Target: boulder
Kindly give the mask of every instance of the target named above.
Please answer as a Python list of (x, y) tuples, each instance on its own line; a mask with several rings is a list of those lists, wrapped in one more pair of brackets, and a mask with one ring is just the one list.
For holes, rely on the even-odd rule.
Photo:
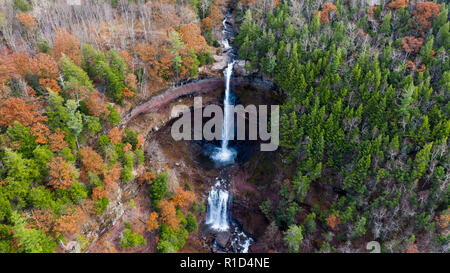
[(64, 250), (70, 253), (80, 253), (81, 251), (81, 246), (79, 242), (75, 241), (70, 241), (66, 244), (65, 244), (61, 241), (60, 240), (60, 244)]
[(214, 63), (211, 68), (212, 71), (217, 72), (222, 71), (227, 67), (228, 63), (228, 56), (214, 55), (215, 62)]
[(228, 242), (229, 242), (231, 235), (232, 234), (228, 231), (224, 231), (226, 232), (222, 232), (218, 233), (215, 239), (218, 245), (223, 248), (226, 248)]
[(231, 25), (235, 25), (235, 17), (233, 16), (228, 18), (227, 17), (227, 22), (231, 24)]

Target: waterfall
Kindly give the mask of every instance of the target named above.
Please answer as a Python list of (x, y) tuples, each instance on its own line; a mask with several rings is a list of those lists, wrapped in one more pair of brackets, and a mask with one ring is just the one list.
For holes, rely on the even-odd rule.
[(217, 187), (217, 185), (211, 189), (208, 198), (208, 209), (207, 213), (206, 224), (210, 225), (211, 228), (218, 231), (227, 231), (229, 228), (229, 217), (228, 213), (229, 213), (228, 207), (229, 201), (229, 192), (226, 190)]
[[(222, 42), (225, 51), (228, 51), (231, 47), (229, 43), (228, 39), (223, 39)], [(223, 27), (224, 27), (222, 31), (222, 32), (224, 35), (225, 38), (226, 36), (227, 30), (227, 26), (226, 24), (227, 18), (224, 18), (223, 23)]]
[(231, 242), (231, 244), (235, 250), (235, 252), (244, 253), (248, 253), (249, 249), (251, 245), (254, 241), (251, 237), (248, 236), (237, 226), (236, 225), (233, 233), (234, 237)]
[[(228, 147), (229, 140), (232, 134), (234, 129), (230, 120), (235, 117), (232, 116), (231, 109), (232, 104), (230, 94), (231, 90), (230, 85), (234, 65), (233, 52), (228, 52), (229, 61), (227, 67), (224, 72), (225, 84), (224, 108), (224, 112), (222, 128), (222, 137), (221, 146), (217, 148), (215, 152), (211, 155), (211, 159), (215, 162), (217, 166), (223, 166), (234, 163), (236, 152), (232, 149)], [(217, 181), (209, 193), (208, 200), (208, 206), (206, 222), (213, 230), (220, 231), (228, 231), (230, 226), (229, 219), (229, 209), (230, 195), (226, 188), (228, 181), (217, 178)], [(225, 38), (222, 42), (225, 49), (227, 50), (231, 48), (228, 39)], [(223, 28), (224, 37), (227, 37), (226, 22), (227, 18), (225, 18), (223, 22), (224, 30)]]
[(234, 119), (231, 109), (233, 105), (231, 102), (230, 93), (230, 84), (234, 63), (233, 59), (228, 65), (224, 73), (225, 79), (225, 85), (224, 108), (224, 112), (222, 130), (222, 140), (220, 149), (215, 153), (213, 154), (212, 158), (215, 162), (219, 162), (223, 165), (232, 164), (236, 155), (236, 152), (228, 147), (229, 140), (232, 136), (234, 128), (230, 119)]
[(224, 46), (224, 49), (227, 50), (231, 48), (231, 46), (229, 44), (228, 40), (223, 40), (222, 42)]
[(231, 88), (230, 84), (232, 76), (235, 60), (234, 51), (229, 41), (230, 36), (234, 34), (231, 24), (227, 23), (227, 19), (232, 15), (228, 13), (225, 17), (222, 23), (223, 24), (223, 28), (222, 32), (224, 37), (222, 43), (224, 50), (227, 54), (229, 60), (227, 67), (224, 72), (225, 84), (224, 108), (223, 125), (222, 123), (221, 147), (217, 148), (214, 153), (211, 154), (211, 159), (215, 162), (217, 166), (225, 166), (233, 163), (236, 156), (236, 151), (228, 146), (229, 142), (233, 135), (234, 129), (232, 119), (234, 119), (234, 116), (231, 110), (233, 105), (232, 101), (231, 92)]
[[(230, 182), (224, 179), (216, 178), (216, 183), (211, 189), (208, 196), (207, 214), (205, 223), (213, 230), (220, 232), (230, 232), (231, 236), (230, 245), (233, 252), (247, 253), (254, 239), (249, 237), (243, 232), (241, 228), (230, 216), (231, 195), (228, 190)], [(222, 129), (222, 137), (221, 146), (217, 148), (209, 157), (216, 163), (216, 166), (225, 166), (234, 163), (237, 153), (233, 148), (229, 147), (229, 141), (232, 137), (234, 133), (234, 128), (233, 124), (234, 114), (231, 110), (233, 105), (230, 85), (234, 64), (234, 54), (233, 49), (229, 42), (229, 36), (233, 34), (232, 27), (229, 31), (230, 26), (227, 22), (227, 18), (232, 14), (227, 14), (223, 22), (224, 28), (222, 32), (225, 38), (222, 41), (223, 47), (228, 56), (229, 60), (227, 67), (224, 72), (225, 83), (224, 110)]]
[(228, 142), (232, 133), (233, 133), (234, 128), (230, 125), (230, 119), (231, 119), (235, 118), (230, 114), (230, 109), (232, 105), (230, 101), (230, 81), (232, 74), (234, 64), (234, 60), (230, 63), (229, 63), (225, 72), (226, 84), (225, 94), (224, 101), (224, 117), (222, 133), (222, 148), (221, 146), (222, 151), (226, 154), (230, 154), (230, 150), (228, 148)]

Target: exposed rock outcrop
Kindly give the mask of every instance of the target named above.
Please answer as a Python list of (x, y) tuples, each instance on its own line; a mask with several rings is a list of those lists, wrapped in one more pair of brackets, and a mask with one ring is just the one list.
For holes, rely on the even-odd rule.
[(227, 66), (229, 59), (230, 58), (226, 55), (214, 55), (215, 63), (211, 66), (211, 70), (214, 72), (220, 72), (224, 70)]
[[(101, 237), (113, 227), (124, 214), (128, 207), (129, 201), (137, 196), (141, 188), (139, 183), (137, 183), (137, 179), (135, 179), (128, 183), (120, 183), (116, 190), (114, 198), (111, 199), (105, 212), (90, 221), (83, 228), (83, 234), (90, 246), (94, 245)], [(71, 245), (61, 245), (68, 252), (80, 251), (79, 249), (71, 247)], [(143, 168), (137, 168), (133, 171), (136, 178), (140, 176), (144, 170)], [(89, 247), (86, 252), (89, 252)]]
[(255, 70), (248, 70), (246, 67), (246, 61), (244, 60), (238, 60), (235, 62), (234, 69), (234, 74), (237, 76), (249, 76), (256, 73), (258, 72)]
[(222, 248), (226, 248), (229, 242), (231, 235), (232, 234), (228, 231), (224, 231), (226, 232), (222, 232), (218, 233), (215, 239), (215, 240), (220, 247)]
[(193, 94), (201, 94), (210, 92), (223, 87), (223, 79), (219, 78), (211, 78), (209, 79), (201, 80), (190, 83), (177, 87), (171, 88), (159, 95), (152, 98), (148, 101), (141, 104), (133, 109), (127, 116), (122, 119), (121, 124), (123, 126), (130, 120), (141, 114), (144, 114), (158, 111), (161, 107), (166, 105), (180, 97)]

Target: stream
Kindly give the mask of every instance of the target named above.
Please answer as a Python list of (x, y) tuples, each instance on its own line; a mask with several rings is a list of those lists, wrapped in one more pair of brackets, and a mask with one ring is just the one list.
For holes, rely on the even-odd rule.
[[(225, 92), (223, 104), (224, 106), (224, 112), (222, 130), (222, 138), (220, 147), (215, 147), (210, 154), (210, 158), (214, 163), (216, 167), (221, 169), (221, 175), (216, 178), (216, 182), (211, 188), (208, 197), (206, 224), (216, 236), (213, 242), (213, 248), (221, 252), (248, 253), (250, 246), (254, 240), (243, 232), (241, 225), (231, 217), (231, 212), (232, 196), (229, 189), (231, 183), (225, 174), (227, 173), (227, 166), (233, 165), (238, 154), (237, 150), (229, 146), (229, 141), (232, 137), (234, 133), (233, 122), (229, 122), (235, 117), (231, 111), (232, 106), (234, 106), (235, 96), (230, 85), (236, 56), (235, 49), (231, 46), (229, 41), (230, 37), (234, 35), (233, 26), (228, 21), (232, 15), (229, 10), (223, 21), (223, 37), (222, 44), (227, 55), (228, 59), (228, 65), (224, 72), (225, 88)], [(227, 245), (226, 249), (224, 245)]]

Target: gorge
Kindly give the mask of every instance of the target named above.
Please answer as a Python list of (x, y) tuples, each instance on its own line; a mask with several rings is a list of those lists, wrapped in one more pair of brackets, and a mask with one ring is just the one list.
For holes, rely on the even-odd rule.
[[(170, 167), (169, 176), (169, 184), (186, 183), (190, 184), (194, 191), (200, 194), (200, 201), (206, 205), (206, 214), (197, 219), (202, 222), (199, 234), (186, 242), (185, 251), (218, 252), (235, 252), (242, 253), (249, 252), (252, 244), (261, 236), (265, 226), (264, 217), (258, 209), (252, 208), (249, 212), (258, 221), (264, 224), (258, 226), (256, 234), (254, 229), (248, 236), (242, 226), (249, 226), (246, 218), (242, 218), (242, 213), (249, 209), (241, 205), (250, 186), (244, 191), (239, 190), (241, 182), (233, 186), (232, 180), (242, 176), (242, 169), (249, 169), (244, 172), (251, 173), (254, 166), (253, 162), (250, 167), (242, 165), (258, 156), (253, 152), (255, 143), (244, 141), (228, 141), (235, 128), (229, 126), (229, 119), (236, 117), (230, 115), (228, 106), (232, 106), (237, 103), (245, 105), (250, 104), (268, 104), (273, 101), (276, 90), (273, 84), (267, 79), (244, 75), (235, 67), (237, 51), (230, 45), (230, 40), (235, 34), (231, 23), (233, 14), (229, 9), (222, 23), (223, 27), (221, 43), (223, 53), (229, 62), (223, 72), (223, 78), (208, 78), (172, 88), (131, 110), (121, 122), (122, 128), (128, 128), (147, 132), (147, 139), (145, 151), (148, 156), (147, 160), (155, 171), (161, 171)], [(205, 105), (212, 104), (223, 105), (224, 115), (221, 141), (183, 141), (175, 142), (170, 135), (170, 127), (176, 119), (170, 116), (170, 108), (179, 104), (193, 105), (192, 101), (195, 96), (202, 96)], [(146, 190), (140, 189), (136, 196), (145, 195)], [(232, 213), (237, 210), (236, 218)], [(203, 242), (201, 247), (198, 242)]]

